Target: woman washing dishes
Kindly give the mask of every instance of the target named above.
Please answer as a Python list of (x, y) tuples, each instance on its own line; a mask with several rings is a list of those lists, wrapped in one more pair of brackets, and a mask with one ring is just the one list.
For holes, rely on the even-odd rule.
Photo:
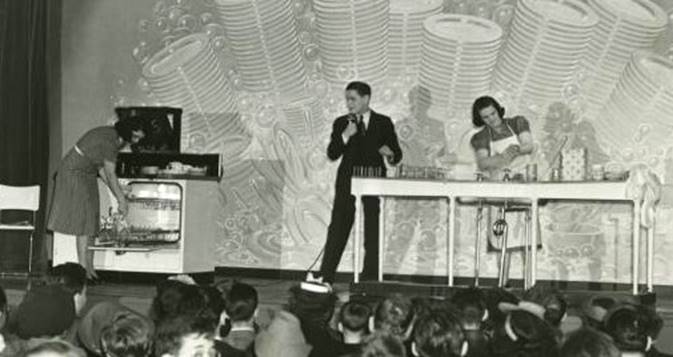
[(54, 194), (48, 220), (48, 229), (57, 232), (77, 237), (77, 251), (79, 263), (86, 269), (88, 279), (95, 281), (98, 277), (93, 266), (93, 252), (88, 250), (90, 240), (99, 233), (99, 197), (97, 180), (99, 176), (110, 189), (118, 201), (119, 212), (123, 215), (127, 213), (128, 203), (118, 181), (116, 174), (116, 162), (118, 151), (128, 144), (135, 144), (145, 137), (145, 133), (140, 122), (130, 119), (118, 120), (113, 126), (103, 126), (92, 129), (83, 135), (76, 144), (61, 161), (55, 177)]

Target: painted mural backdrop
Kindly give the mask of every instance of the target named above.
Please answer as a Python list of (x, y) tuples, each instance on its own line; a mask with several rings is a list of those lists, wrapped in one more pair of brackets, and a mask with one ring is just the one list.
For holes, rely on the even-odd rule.
[[(560, 143), (567, 138), (569, 147), (587, 147), (590, 162), (624, 168), (644, 161), (668, 183), (673, 182), (673, 32), (671, 21), (673, 4), (643, 0), (498, 0), (147, 0), (128, 13), (122, 24), (135, 26), (127, 48), (120, 48), (112, 56), (125, 56), (134, 63), (113, 75), (121, 78), (108, 105), (170, 105), (184, 108), (182, 150), (196, 153), (217, 152), (223, 155), (224, 175), (221, 182), (217, 266), (306, 269), (323, 246), (330, 212), (337, 163), (327, 161), (325, 151), (333, 118), (345, 112), (343, 86), (354, 78), (373, 84), (373, 109), (391, 115), (403, 147), (406, 165), (446, 167), (456, 179), (473, 177), (474, 157), (468, 141), (473, 132), (468, 107), (477, 96), (489, 94), (501, 100), (510, 115), (521, 114), (531, 120), (540, 175), (545, 174)], [(630, 275), (630, 217), (627, 205), (549, 203), (543, 209), (541, 225), (544, 246), (539, 264), (542, 279), (628, 281)], [(444, 274), (446, 267), (446, 202), (400, 199), (388, 202), (386, 236), (385, 272), (406, 274)], [(456, 270), (459, 276), (472, 276), (475, 232), (473, 207), (459, 208)], [(657, 235), (657, 283), (673, 283), (672, 241), (673, 210), (661, 207)], [(496, 276), (496, 255), (488, 254), (482, 260), (482, 273)], [(515, 257), (513, 275), (520, 275), (520, 257)], [(351, 256), (347, 251), (341, 266), (348, 270)]]

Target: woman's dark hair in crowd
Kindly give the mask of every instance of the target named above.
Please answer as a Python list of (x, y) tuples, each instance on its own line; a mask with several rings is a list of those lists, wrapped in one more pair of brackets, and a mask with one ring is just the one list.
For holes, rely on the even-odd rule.
[(116, 316), (112, 322), (102, 330), (100, 344), (101, 349), (106, 357), (145, 357), (150, 355), (152, 351), (152, 328), (147, 320), (129, 312), (125, 312)]
[(406, 348), (402, 341), (398, 336), (385, 332), (377, 332), (367, 337), (364, 342), (360, 356), (363, 357), (407, 357)]
[(456, 307), (461, 313), (461, 318), (464, 329), (479, 329), (483, 320), (487, 313), (485, 298), (482, 290), (474, 287), (457, 291), (453, 296), (451, 300)]
[(365, 302), (355, 301), (349, 301), (341, 307), (339, 314), (339, 322), (343, 325), (344, 329), (355, 332), (366, 332), (368, 329), (368, 322), (372, 312), (371, 308)]
[(407, 331), (409, 331), (414, 319), (414, 315), (412, 309), (412, 304), (410, 299), (398, 294), (393, 294), (379, 303), (374, 313), (374, 322), (376, 330), (384, 330), (401, 337), (406, 338)]
[(501, 118), (504, 118), (505, 108), (500, 105), (493, 97), (487, 96), (483, 96), (476, 99), (472, 107), (472, 122), (475, 127), (481, 127), (485, 125), (485, 124), (481, 117), (480, 112), (483, 109), (493, 106), (496, 110)]
[(616, 345), (621, 351), (644, 352), (648, 351), (652, 340), (658, 334), (661, 324), (661, 319), (640, 305), (622, 304), (615, 307), (609, 311), (605, 318), (604, 325), (604, 331), (612, 337)]
[(555, 329), (545, 321), (527, 311), (520, 310), (516, 310), (509, 313), (504, 322), (500, 324), (493, 338), (491, 347), (494, 356), (546, 356), (553, 357), (558, 355), (558, 347), (557, 334)]
[(567, 302), (560, 292), (552, 288), (538, 284), (526, 292), (523, 297), (523, 300), (533, 302), (545, 308), (544, 319), (554, 327), (559, 327), (566, 314), (568, 305)]
[(154, 341), (154, 346), (155, 356), (160, 356), (167, 354), (176, 356), (181, 346), (183, 337), (192, 334), (199, 336), (204, 336), (211, 337), (217, 325), (210, 319), (199, 316), (179, 315), (179, 316), (166, 319), (160, 322), (157, 328)]
[(116, 111), (119, 117), (119, 121), (115, 122), (114, 127), (118, 135), (126, 142), (131, 142), (133, 135), (133, 131), (144, 131), (145, 129), (141, 121), (125, 115), (120, 115), (120, 107)]
[(420, 317), (417, 321), (414, 328), (413, 343), (413, 348), (419, 357), (459, 357), (463, 355), (464, 351), (464, 347), (466, 339), (458, 316), (448, 311), (436, 311), (431, 314)]
[(69, 262), (52, 267), (49, 273), (49, 278), (54, 282), (62, 284), (64, 288), (73, 294), (82, 292), (86, 284), (86, 270), (80, 264)]
[(184, 288), (185, 284), (179, 281), (173, 280), (164, 280), (157, 285), (157, 293), (154, 299), (153, 299), (149, 314), (153, 321), (158, 322), (166, 318), (173, 317), (178, 315), (179, 307), (184, 294)]
[(258, 294), (254, 287), (244, 283), (236, 282), (232, 286), (226, 295), (225, 302), (225, 309), (227, 316), (225, 324), (221, 327), (219, 332), (221, 336), (227, 336), (231, 330), (233, 322), (238, 322), (247, 321), (253, 318), (258, 305)]
[(611, 337), (604, 333), (596, 330), (592, 328), (584, 327), (570, 334), (561, 349), (560, 353), (560, 357), (618, 357), (622, 355), (619, 350), (615, 345)]

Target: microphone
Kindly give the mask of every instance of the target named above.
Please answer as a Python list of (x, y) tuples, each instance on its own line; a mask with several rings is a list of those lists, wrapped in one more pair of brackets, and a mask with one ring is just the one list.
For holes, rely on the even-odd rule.
[(347, 116), (348, 121), (350, 122), (357, 123), (357, 114), (353, 113), (348, 113)]

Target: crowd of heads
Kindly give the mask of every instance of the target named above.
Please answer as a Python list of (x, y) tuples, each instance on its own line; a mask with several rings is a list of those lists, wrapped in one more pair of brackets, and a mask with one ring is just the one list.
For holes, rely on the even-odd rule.
[(5, 292), (0, 288), (0, 356), (48, 357), (52, 356), (159, 357), (183, 356), (290, 357), (324, 356), (367, 357), (421, 357), (540, 356), (565, 357), (664, 356), (656, 351), (655, 341), (664, 324), (652, 307), (621, 300), (609, 295), (593, 297), (574, 306), (583, 326), (569, 333), (561, 333), (570, 306), (564, 295), (553, 289), (541, 285), (517, 295), (503, 289), (460, 288), (447, 297), (411, 297), (397, 294), (381, 297), (351, 295), (347, 302), (340, 302), (332, 291), (313, 291), (298, 284), (290, 288), (287, 302), (262, 328), (258, 323), (259, 295), (253, 286), (240, 282), (217, 286), (201, 286), (186, 276), (172, 277), (159, 283), (148, 313), (136, 312), (115, 301), (86, 304), (87, 287), (84, 268), (76, 264), (68, 263), (51, 269), (45, 284), (32, 286), (15, 309), (10, 310)]

